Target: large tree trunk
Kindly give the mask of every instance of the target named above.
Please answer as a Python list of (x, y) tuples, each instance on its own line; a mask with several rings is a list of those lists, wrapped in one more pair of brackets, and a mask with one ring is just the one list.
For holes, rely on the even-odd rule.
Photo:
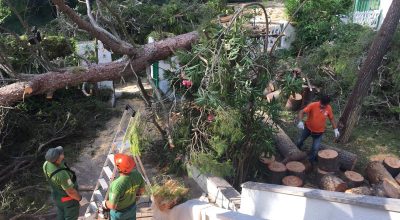
[(348, 100), (345, 108), (339, 120), (339, 127), (341, 130), (341, 134), (339, 141), (343, 143), (347, 142), (360, 114), (362, 103), (370, 87), (370, 85), (377, 72), (377, 70), (381, 63), (382, 58), (386, 53), (391, 42), (400, 18), (400, 0), (393, 0), (391, 5), (381, 27), (374, 40), (368, 52), (367, 57), (358, 73), (358, 79)]
[[(5, 106), (13, 104), (17, 101), (32, 95), (43, 94), (61, 88), (68, 86), (73, 86), (83, 82), (96, 82), (106, 80), (116, 79), (120, 77), (124, 74), (131, 73), (131, 69), (127, 67), (125, 72), (123, 72), (124, 68), (128, 63), (126, 62), (113, 62), (108, 64), (91, 66), (89, 69), (77, 68), (73, 68), (69, 70), (61, 72), (50, 72), (38, 75), (28, 81), (14, 83), (0, 88), (0, 106)], [(174, 50), (185, 48), (189, 48), (198, 38), (198, 32), (191, 32), (186, 34), (181, 35), (161, 41), (147, 44), (137, 49), (136, 48), (137, 58), (132, 60), (132, 65), (135, 72), (138, 72), (143, 70), (150, 64), (155, 61), (164, 59), (172, 55)]]
[(276, 146), (279, 151), (284, 158), (283, 163), (285, 163), (291, 161), (299, 161), (305, 159), (308, 155), (304, 152), (299, 150), (297, 147), (286, 133), (278, 126), (277, 127), (278, 131), (274, 137), (275, 143), (276, 141)]
[(366, 172), (369, 181), (373, 184), (382, 185), (383, 191), (384, 191), (386, 196), (393, 198), (400, 198), (400, 187), (396, 181), (391, 175), (385, 168), (382, 163), (381, 163), (377, 161), (373, 161), (375, 162), (371, 162), (367, 165)]
[(347, 184), (342, 180), (340, 178), (333, 175), (326, 175), (322, 177), (320, 181), (320, 188), (324, 190), (340, 192), (344, 192), (347, 188)]
[(339, 166), (341, 169), (348, 170), (353, 170), (356, 164), (357, 160), (357, 155), (353, 153), (349, 152), (345, 150), (330, 146), (325, 144), (321, 144), (321, 150), (330, 149), (335, 150), (339, 155), (338, 154), (339, 160)]

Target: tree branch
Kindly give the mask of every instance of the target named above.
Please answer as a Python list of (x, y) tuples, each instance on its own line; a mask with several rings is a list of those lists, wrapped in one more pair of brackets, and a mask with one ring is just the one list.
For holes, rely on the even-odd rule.
[[(53, 71), (43, 74), (38, 75), (27, 81), (14, 83), (0, 88), (0, 106), (9, 106), (21, 99), (34, 95), (42, 94), (69, 86), (74, 86), (84, 82), (96, 82), (100, 81), (118, 79), (124, 74), (130, 73), (130, 71), (122, 71), (127, 64), (126, 62), (120, 62), (116, 61), (111, 63), (105, 64), (94, 65), (87, 69), (75, 67), (68, 70), (64, 70), (59, 72)], [(171, 47), (173, 50), (182, 49), (188, 49), (199, 37), (197, 32), (191, 32), (185, 34), (152, 43), (147, 44), (139, 48), (135, 49), (135, 53), (138, 54), (137, 58), (132, 60), (132, 65), (135, 71), (138, 73), (146, 68), (148, 63), (152, 63), (157, 60), (162, 60), (172, 55)]]
[(94, 37), (101, 41), (105, 45), (109, 47), (114, 53), (120, 54), (124, 54), (132, 56), (136, 56), (136, 48), (130, 44), (124, 41), (119, 40), (113, 35), (98, 26), (95, 26), (88, 22), (84, 20), (72, 9), (64, 3), (64, 0), (51, 0), (58, 8), (62, 12), (69, 17), (72, 21), (78, 25), (78, 27), (90, 33)]

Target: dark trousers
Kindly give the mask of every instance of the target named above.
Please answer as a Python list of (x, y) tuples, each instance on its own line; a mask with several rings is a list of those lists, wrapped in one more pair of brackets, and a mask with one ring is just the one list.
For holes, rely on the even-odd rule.
[(314, 133), (310, 131), (306, 126), (305, 129), (302, 130), (300, 137), (296, 145), (301, 150), (303, 146), (305, 140), (310, 136), (314, 139), (313, 140), (311, 151), (309, 158), (310, 161), (316, 161), (317, 157), (317, 154), (320, 148), (321, 140), (322, 142), (322, 137), (323, 133)]

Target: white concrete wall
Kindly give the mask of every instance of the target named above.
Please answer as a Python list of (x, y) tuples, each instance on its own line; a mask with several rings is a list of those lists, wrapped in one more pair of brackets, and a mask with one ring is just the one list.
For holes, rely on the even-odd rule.
[(274, 220), (345, 220), (349, 219), (356, 220), (400, 220), (400, 200), (368, 196), (356, 195), (313, 189), (302, 188), (251, 182), (247, 182), (242, 185), (242, 189), (241, 204), (239, 212), (265, 219)]
[(187, 164), (187, 167), (189, 174), (196, 182), (205, 193), (207, 193), (208, 198), (210, 198), (212, 202), (214, 202), (220, 207), (231, 210), (236, 211), (239, 209), (240, 203), (240, 193), (235, 190), (227, 181), (222, 178), (203, 174), (201, 174), (199, 170), (193, 166)]
[(171, 210), (161, 211), (152, 203), (153, 219), (158, 220), (262, 220), (259, 218), (255, 217), (225, 209), (220, 208), (206, 202), (197, 199), (193, 199), (185, 202), (172, 208)]

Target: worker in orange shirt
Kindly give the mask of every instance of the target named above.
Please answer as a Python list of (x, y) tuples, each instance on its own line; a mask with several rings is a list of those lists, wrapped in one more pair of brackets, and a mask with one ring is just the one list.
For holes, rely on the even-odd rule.
[[(300, 138), (297, 143), (297, 147), (301, 150), (303, 146), (304, 141), (311, 135), (313, 141), (311, 150), (311, 154), (309, 160), (312, 162), (316, 161), (317, 152), (319, 151), (322, 136), (325, 131), (326, 125), (326, 119), (329, 119), (332, 125), (334, 132), (335, 138), (339, 138), (340, 134), (335, 123), (333, 114), (331, 106), (329, 105), (330, 101), (330, 96), (325, 95), (320, 98), (320, 101), (311, 103), (307, 105), (304, 109), (299, 111), (298, 117), (299, 121), (297, 127), (302, 130)], [(307, 119), (304, 126), (303, 120), (304, 114), (305, 112), (307, 115)]]

